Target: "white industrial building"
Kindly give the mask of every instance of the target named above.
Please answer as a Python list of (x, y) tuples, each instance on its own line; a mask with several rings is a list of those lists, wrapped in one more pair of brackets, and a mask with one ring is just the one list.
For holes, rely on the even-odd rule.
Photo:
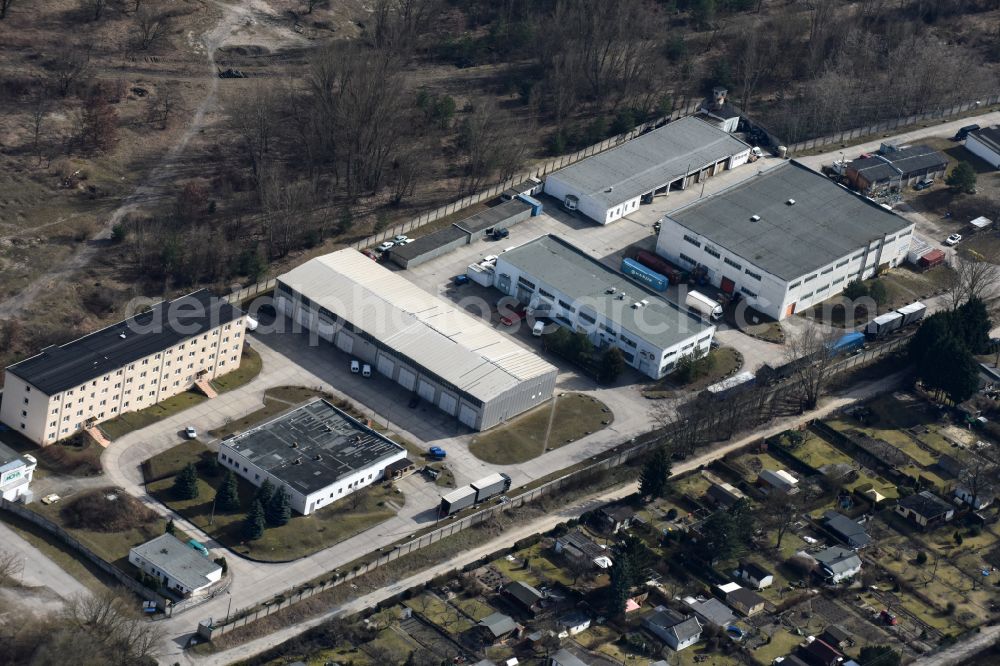
[(638, 208), (642, 199), (687, 187), (717, 173), (747, 163), (750, 153), (750, 146), (724, 130), (695, 117), (686, 117), (546, 176), (544, 187), (546, 193), (564, 202), (567, 196), (576, 197), (578, 211), (602, 224), (608, 224), (629, 214)]
[(910, 246), (914, 224), (869, 200), (851, 192), (823, 176), (791, 160), (707, 198), (674, 211), (663, 218), (656, 252), (687, 269), (704, 266), (711, 284), (730, 294), (739, 293), (753, 309), (780, 320), (839, 294), (850, 280), (872, 278), (878, 271), (904, 263)]
[(678, 360), (696, 350), (708, 352), (715, 327), (631, 280), (558, 237), (547, 234), (502, 253), (496, 261), (495, 287), (531, 307), (537, 313), (570, 330), (585, 331), (598, 350), (610, 345), (620, 348), (628, 365), (657, 380), (674, 370)]
[(268, 480), (277, 488), (284, 487), (289, 495), (291, 508), (300, 514), (308, 515), (384, 478), (386, 467), (406, 458), (405, 448), (383, 436), (322, 399), (317, 399), (243, 433), (220, 442), (218, 457), (219, 463), (258, 487)]
[(276, 309), (353, 357), (370, 363), (379, 372), (475, 430), (485, 430), (549, 400), (555, 388), (557, 368), (455, 305), (428, 293), (355, 250), (347, 248), (309, 261), (277, 279)]
[(1000, 126), (985, 128), (971, 132), (966, 136), (965, 147), (971, 152), (984, 160), (996, 169), (1000, 169)]
[(150, 541), (130, 549), (129, 562), (145, 573), (157, 579), (166, 588), (182, 596), (187, 597), (202, 593), (222, 578), (222, 567), (206, 555), (168, 533), (157, 537)]
[(32, 497), (30, 486), (37, 464), (37, 460), (29, 454), (20, 454), (0, 442), (0, 496), (5, 500), (13, 502), (17, 501), (30, 502)]

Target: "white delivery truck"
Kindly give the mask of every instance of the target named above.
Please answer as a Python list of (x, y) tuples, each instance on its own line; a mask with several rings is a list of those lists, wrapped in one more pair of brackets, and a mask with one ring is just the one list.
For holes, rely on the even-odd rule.
[(688, 308), (699, 312), (703, 317), (718, 320), (722, 318), (723, 314), (723, 308), (719, 303), (706, 295), (694, 290), (688, 292), (685, 300), (685, 304)]

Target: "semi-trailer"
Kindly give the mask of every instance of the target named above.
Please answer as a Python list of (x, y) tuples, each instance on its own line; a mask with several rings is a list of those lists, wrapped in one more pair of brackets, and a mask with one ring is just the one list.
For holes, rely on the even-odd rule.
[(915, 302), (897, 309), (896, 312), (902, 315), (903, 319), (900, 326), (903, 327), (919, 322), (924, 316), (926, 312), (926, 306), (920, 302)]
[(511, 485), (511, 480), (508, 475), (501, 473), (495, 473), (449, 493), (441, 498), (439, 509), (439, 517), (446, 517), (500, 494), (507, 492)]
[(632, 259), (624, 258), (622, 262), (621, 269), (622, 273), (634, 279), (644, 285), (658, 291), (664, 291), (669, 287), (669, 282), (668, 278), (662, 275)]
[(688, 308), (699, 312), (703, 317), (718, 320), (722, 318), (723, 314), (723, 307), (717, 302), (706, 295), (694, 290), (690, 290), (685, 299), (685, 304)]
[(506, 492), (511, 487), (511, 481), (510, 477), (502, 473), (495, 473), (472, 483), (470, 487), (476, 491), (476, 503), (481, 502), (494, 496)]
[(476, 504), (477, 491), (470, 486), (464, 486), (453, 491), (442, 497), (439, 509), (439, 514), (443, 517), (451, 515)]
[(867, 324), (865, 332), (870, 338), (881, 338), (898, 329), (902, 326), (904, 316), (898, 312), (893, 311), (876, 317)]

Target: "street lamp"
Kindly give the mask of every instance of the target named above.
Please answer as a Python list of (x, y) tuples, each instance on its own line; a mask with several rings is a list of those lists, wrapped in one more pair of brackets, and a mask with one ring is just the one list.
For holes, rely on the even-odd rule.
[(226, 618), (224, 624), (228, 624), (231, 609), (232, 601), (232, 597), (231, 593), (228, 589), (226, 592), (229, 598), (229, 602), (228, 604)]

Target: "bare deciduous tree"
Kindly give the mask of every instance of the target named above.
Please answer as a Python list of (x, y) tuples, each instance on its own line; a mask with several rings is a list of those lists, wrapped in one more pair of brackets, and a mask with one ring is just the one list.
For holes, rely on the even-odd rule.
[(107, 0), (82, 0), (82, 7), (90, 16), (92, 20), (96, 21), (101, 19), (107, 6)]
[(8, 10), (13, 3), (14, 0), (0, 0), (0, 20), (6, 18)]
[(1000, 280), (1000, 267), (980, 255), (973, 255), (969, 253), (955, 253), (952, 269), (946, 289), (946, 299), (951, 309), (956, 310), (965, 303), (974, 298), (988, 301)]
[(0, 585), (8, 584), (14, 582), (14, 578), (20, 574), (23, 569), (24, 559), (20, 556), (12, 551), (0, 550)]
[(41, 163), (41, 139), (43, 131), (44, 120), (48, 114), (50, 106), (50, 101), (47, 95), (43, 89), (38, 89), (31, 100), (30, 109), (30, 126), (32, 134), (32, 149), (39, 164)]
[(792, 380), (796, 383), (801, 409), (811, 409), (816, 406), (830, 377), (829, 370), (836, 358), (829, 352), (833, 344), (840, 335), (839, 331), (822, 329), (814, 325), (807, 325), (786, 339), (785, 357), (787, 362), (792, 363)]
[(49, 80), (59, 96), (66, 97), (75, 84), (88, 76), (90, 69), (90, 57), (89, 50), (77, 44), (67, 43), (57, 49), (47, 66)]
[(148, 50), (165, 36), (168, 26), (168, 15), (156, 12), (147, 6), (137, 10), (134, 16), (136, 45), (141, 50)]

